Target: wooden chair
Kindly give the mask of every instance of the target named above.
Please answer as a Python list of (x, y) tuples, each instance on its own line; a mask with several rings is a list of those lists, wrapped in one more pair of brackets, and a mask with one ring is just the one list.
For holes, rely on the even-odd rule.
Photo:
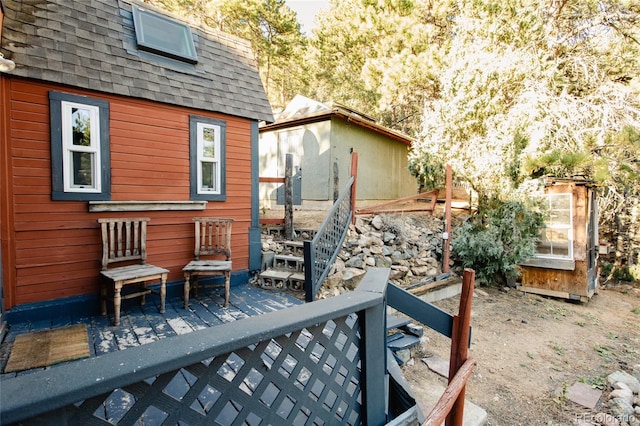
[[(224, 285), (225, 293), (225, 299), (224, 306), (227, 307), (230, 293), (230, 274), (232, 269), (231, 254), (231, 232), (233, 219), (208, 217), (198, 217), (193, 219), (195, 226), (195, 239), (194, 260), (188, 263), (183, 269), (185, 281), (184, 286), (184, 309), (188, 307), (192, 277), (195, 296), (198, 297), (199, 276), (224, 275), (225, 279)], [(213, 284), (202, 287), (219, 287), (221, 284)], [(214, 258), (224, 257), (224, 260)], [(200, 258), (205, 255), (207, 259)]]
[[(168, 270), (146, 263), (147, 255), (146, 247), (147, 225), (149, 218), (105, 218), (97, 220), (101, 224), (102, 244), (102, 269), (100, 273), (101, 283), (101, 315), (107, 315), (107, 286), (112, 285), (113, 291), (114, 317), (114, 325), (118, 326), (120, 322), (120, 316), (121, 300), (142, 296), (141, 304), (144, 304), (146, 295), (152, 292), (159, 294), (161, 299), (160, 312), (164, 314), (165, 308), (166, 284)], [(123, 287), (132, 284), (138, 284), (136, 291), (125, 295), (121, 294)], [(151, 290), (148, 286), (148, 281), (161, 280), (160, 291)], [(111, 263), (128, 262), (127, 266), (108, 268)]]

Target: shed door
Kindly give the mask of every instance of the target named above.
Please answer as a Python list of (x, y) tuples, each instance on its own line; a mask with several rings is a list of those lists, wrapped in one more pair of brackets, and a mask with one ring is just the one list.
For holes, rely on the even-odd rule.
[(588, 191), (588, 202), (589, 210), (588, 214), (587, 231), (587, 281), (589, 293), (596, 291), (598, 279), (597, 273), (598, 269), (597, 265), (598, 261), (598, 248), (599, 244), (598, 237), (598, 217), (597, 206), (594, 191), (590, 189)]
[[(302, 183), (302, 170), (300, 165), (303, 157), (302, 146), (301, 142), (303, 133), (303, 129), (299, 128), (298, 129), (288, 130), (278, 132), (278, 147), (277, 162), (278, 176), (285, 177), (286, 159), (287, 154), (292, 155), (294, 174), (292, 178), (292, 203), (295, 205), (302, 205), (302, 199), (301, 193)], [(284, 185), (280, 185), (277, 189), (276, 198), (277, 205), (284, 205), (285, 201), (284, 194)]]

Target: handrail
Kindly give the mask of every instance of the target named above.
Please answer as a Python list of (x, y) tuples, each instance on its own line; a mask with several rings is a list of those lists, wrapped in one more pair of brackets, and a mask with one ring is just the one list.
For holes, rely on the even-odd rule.
[(312, 241), (304, 241), (305, 287), (305, 298), (307, 302), (314, 301), (322, 283), (328, 274), (331, 266), (336, 259), (346, 235), (353, 215), (352, 206), (352, 193), (351, 189), (356, 177), (352, 176), (333, 205)]
[[(356, 215), (363, 214), (396, 213), (395, 212), (424, 211), (428, 211), (432, 216), (438, 199), (439, 191), (440, 190), (436, 189), (431, 191), (420, 193), (386, 202), (379, 204), (367, 206), (357, 209), (356, 210)], [(430, 197), (430, 202), (426, 206), (426, 208), (418, 208), (404, 209), (400, 208), (394, 209), (389, 209), (385, 208), (411, 201), (427, 198)]]
[(474, 370), (477, 364), (473, 358), (469, 358), (461, 367), (448, 385), (436, 404), (431, 410), (422, 426), (440, 426), (445, 420), (451, 411), (457, 399)]

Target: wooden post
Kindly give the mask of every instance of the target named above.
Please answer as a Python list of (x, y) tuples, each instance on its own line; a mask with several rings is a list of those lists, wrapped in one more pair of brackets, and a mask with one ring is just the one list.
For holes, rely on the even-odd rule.
[[(386, 425), (385, 407), (387, 402), (385, 389), (387, 385), (386, 364), (386, 332), (385, 328), (386, 304), (383, 297), (381, 302), (358, 313), (358, 320), (360, 324), (360, 349), (362, 374), (361, 372), (362, 406), (363, 424), (370, 426)], [(390, 269), (378, 268), (368, 271), (358, 288), (359, 291), (370, 292), (380, 292), (384, 296), (386, 287), (384, 283), (388, 282)], [(374, 277), (379, 277), (374, 281), (366, 281)], [(381, 282), (384, 284), (382, 289), (377, 285)]]
[(286, 154), (285, 169), (284, 201), (284, 211), (285, 209), (284, 226), (285, 238), (292, 240), (293, 238), (293, 181), (292, 177), (293, 163), (293, 154)]
[(443, 260), (442, 273), (448, 273), (450, 268), (449, 266), (450, 250), (451, 228), (451, 214), (452, 192), (452, 173), (451, 166), (447, 164), (446, 169), (445, 194), (445, 228), (443, 238)]
[[(467, 360), (470, 335), (470, 328), (471, 310), (475, 279), (475, 270), (466, 268), (463, 274), (462, 290), (458, 315), (453, 317), (452, 342), (449, 371), (449, 384), (453, 380), (459, 370)], [(463, 387), (460, 392), (446, 420), (446, 426), (462, 426), (463, 422), (463, 418), (465, 395), (465, 387)]]
[(355, 216), (356, 209), (356, 198), (357, 190), (356, 192), (357, 183), (358, 153), (352, 150), (351, 161), (351, 175), (354, 179), (353, 184), (351, 188), (351, 210), (352, 214), (351, 223), (355, 225), (356, 215)]

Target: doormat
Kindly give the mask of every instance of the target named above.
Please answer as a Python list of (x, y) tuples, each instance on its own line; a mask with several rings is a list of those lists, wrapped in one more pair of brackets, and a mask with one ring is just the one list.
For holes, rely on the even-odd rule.
[(58, 363), (89, 357), (90, 353), (86, 324), (80, 324), (66, 327), (18, 335), (12, 347), (10, 356), (4, 371), (6, 373), (26, 370), (48, 366)]

